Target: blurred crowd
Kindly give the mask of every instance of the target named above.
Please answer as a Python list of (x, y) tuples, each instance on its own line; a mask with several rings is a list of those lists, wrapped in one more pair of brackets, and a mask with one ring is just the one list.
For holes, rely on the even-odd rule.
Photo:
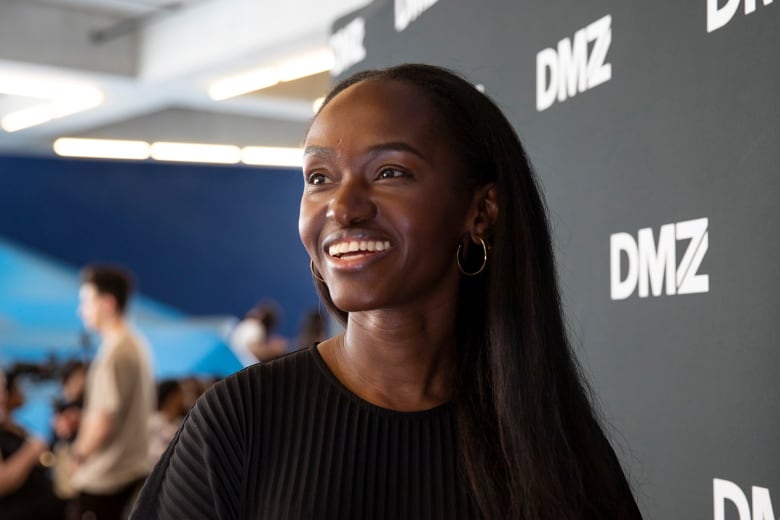
[(311, 345), (316, 342), (323, 340), (326, 336), (326, 324), (324, 319), (317, 309), (312, 310), (305, 314), (300, 324), (297, 336), (291, 341), (277, 333), (282, 314), (277, 303), (271, 300), (265, 300), (252, 307), (234, 328), (230, 336), (230, 347), (242, 363), (246, 366), (256, 363), (270, 360), (292, 350), (297, 350)]
[[(133, 276), (118, 266), (87, 266), (82, 272), (78, 312), (85, 329), (100, 336), (100, 346), (89, 364), (78, 359), (59, 365), (52, 360), (45, 365), (16, 365), (0, 373), (0, 520), (120, 520), (126, 518), (146, 477), (174, 438), (184, 417), (200, 395), (216, 381), (189, 377), (178, 380), (153, 381), (153, 358), (144, 338), (126, 321), (126, 308), (133, 289)], [(295, 338), (291, 341), (277, 333), (281, 312), (276, 302), (264, 301), (249, 310), (230, 335), (230, 347), (245, 366), (266, 361), (324, 339), (325, 325), (316, 309), (305, 317)], [(18, 414), (25, 401), (25, 383), (57, 380), (56, 396), (46, 414)]]
[[(84, 516), (79, 513), (77, 488), (73, 480), (75, 469), (71, 451), (82, 424), (85, 385), (88, 365), (80, 360), (63, 364), (59, 371), (59, 390), (52, 404), (52, 416), (45, 421), (28, 418), (16, 422), (13, 414), (25, 404), (24, 382), (34, 382), (40, 379), (39, 367), (27, 365), (12, 366), (7, 373), (0, 372), (0, 516), (3, 520), (28, 519), (44, 520), (53, 519), (79, 520)], [(150, 469), (166, 449), (186, 414), (195, 401), (215, 380), (191, 377), (179, 380), (165, 380), (157, 383), (157, 405), (148, 422), (148, 445), (147, 464)]]

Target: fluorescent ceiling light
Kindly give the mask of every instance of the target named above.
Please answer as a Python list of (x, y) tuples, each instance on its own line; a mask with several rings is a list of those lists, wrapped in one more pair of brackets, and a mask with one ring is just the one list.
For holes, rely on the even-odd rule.
[(232, 164), (238, 163), (241, 158), (241, 152), (238, 146), (227, 145), (165, 142), (154, 142), (151, 147), (151, 157), (156, 160), (166, 161), (189, 162)]
[(52, 104), (52, 113), (53, 119), (60, 118), (98, 106), (104, 101), (104, 94), (99, 90), (92, 87), (85, 87), (77, 92), (73, 92), (65, 97), (59, 99)]
[(331, 50), (326, 48), (318, 51), (291, 59), (276, 66), (266, 67), (216, 81), (210, 87), (208, 93), (211, 98), (218, 101), (227, 99), (273, 86), (281, 82), (291, 81), (323, 72), (331, 70), (336, 62)]
[(11, 95), (51, 100), (67, 97), (79, 93), (82, 88), (89, 88), (71, 81), (64, 81), (54, 78), (48, 77), (22, 76), (17, 74), (7, 73), (0, 73), (0, 93)]
[(52, 120), (52, 111), (49, 103), (41, 105), (36, 105), (32, 107), (7, 114), (0, 119), (0, 126), (7, 132), (15, 132), (30, 127), (46, 123)]
[(323, 50), (304, 56), (290, 60), (278, 66), (280, 81), (290, 81), (331, 70), (335, 62), (333, 54), (328, 48)]
[(262, 68), (215, 82), (209, 89), (209, 96), (213, 99), (218, 101), (241, 95), (275, 85), (280, 81), (276, 70), (269, 68)]
[(49, 83), (39, 79), (35, 80), (5, 76), (0, 76), (0, 92), (12, 95), (31, 97), (46, 99), (43, 103), (7, 114), (0, 119), (0, 125), (6, 132), (13, 132), (41, 124), (95, 107), (101, 104), (104, 98), (103, 93), (99, 90), (90, 86), (54, 82)]
[(301, 167), (303, 159), (303, 149), (293, 147), (273, 147), (249, 146), (241, 149), (237, 146), (227, 145), (167, 142), (157, 142), (150, 144), (145, 141), (62, 137), (56, 140), (53, 146), (54, 150), (58, 155), (66, 157), (77, 157), (134, 160), (143, 160), (151, 158), (155, 160), (200, 163), (236, 164), (240, 161), (248, 165), (266, 166)]
[(279, 166), (302, 167), (303, 157), (303, 152), (302, 148), (249, 146), (242, 149), (242, 162), (249, 165)]
[(324, 96), (316, 99), (314, 101), (312, 105), (313, 111), (316, 114), (319, 110), (324, 102), (325, 98)]
[(72, 157), (106, 158), (113, 159), (140, 160), (148, 159), (150, 155), (150, 146), (147, 142), (139, 141), (104, 139), (72, 138), (60, 138), (55, 141), (53, 146), (56, 153), (61, 156)]

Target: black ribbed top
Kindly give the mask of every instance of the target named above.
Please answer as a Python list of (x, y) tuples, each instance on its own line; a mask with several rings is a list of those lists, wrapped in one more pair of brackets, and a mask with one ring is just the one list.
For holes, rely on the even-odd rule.
[(374, 406), (352, 393), (335, 378), (314, 346), (270, 362), (254, 365), (220, 382), (200, 398), (144, 486), (131, 518), (137, 519), (292, 519), (305, 518), (404, 519), (473, 518), (478, 516), (463, 491), (463, 480), (458, 472), (453, 404), (446, 404), (423, 412), (398, 412)]

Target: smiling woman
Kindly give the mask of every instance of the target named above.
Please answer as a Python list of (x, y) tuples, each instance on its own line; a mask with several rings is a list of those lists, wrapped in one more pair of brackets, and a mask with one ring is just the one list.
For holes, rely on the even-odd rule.
[[(477, 215), (468, 208), (479, 195), (468, 190), (463, 166), (440, 130), (442, 124), (432, 107), (413, 87), (405, 83), (371, 81), (355, 85), (325, 104), (308, 132), (304, 162), (304, 182), (299, 229), (303, 243), (323, 277), (335, 306), (342, 311), (353, 313), (381, 309), (391, 314), (380, 317), (386, 323), (393, 316), (429, 316), (432, 308), (450, 307), (448, 313), (454, 315), (459, 276), (454, 258), (459, 239), (468, 234)], [(377, 244), (374, 251), (369, 251), (369, 244)]]
[(345, 326), (344, 333), (284, 358), (252, 367), (222, 382), (199, 401), (145, 486), (134, 513), (136, 518), (524, 518), (528, 519), (635, 518), (641, 517), (616, 457), (598, 423), (565, 334), (546, 212), (537, 184), (516, 134), (496, 105), (466, 81), (447, 70), (425, 65), (406, 65), (358, 74), (334, 87), (315, 117), (306, 138), (299, 229), (322, 300)]

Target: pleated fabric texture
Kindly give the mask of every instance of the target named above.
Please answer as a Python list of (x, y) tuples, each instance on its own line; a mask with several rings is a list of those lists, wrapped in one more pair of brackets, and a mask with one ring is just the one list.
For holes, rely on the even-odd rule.
[(446, 519), (475, 518), (477, 513), (464, 492), (463, 477), (458, 473), (453, 404), (446, 404), (427, 411), (405, 413), (380, 408), (360, 399), (341, 384), (325, 365), (315, 346), (267, 363), (252, 366), (218, 383), (198, 401), (146, 483), (133, 512), (132, 519), (306, 519), (311, 518), (366, 519)]

